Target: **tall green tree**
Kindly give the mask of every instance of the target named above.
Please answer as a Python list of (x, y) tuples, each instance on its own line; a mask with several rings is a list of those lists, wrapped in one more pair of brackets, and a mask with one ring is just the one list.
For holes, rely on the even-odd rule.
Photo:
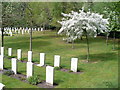
[(119, 23), (120, 17), (120, 9), (119, 11), (120, 6), (120, 2), (115, 2), (110, 4), (112, 5), (108, 7), (106, 7), (104, 12), (107, 18), (108, 16), (109, 20), (109, 23), (110, 21), (109, 28), (110, 32), (111, 31), (113, 35), (112, 34), (113, 38), (113, 50), (115, 50), (115, 44), (116, 36), (116, 32), (120, 31), (120, 21)]

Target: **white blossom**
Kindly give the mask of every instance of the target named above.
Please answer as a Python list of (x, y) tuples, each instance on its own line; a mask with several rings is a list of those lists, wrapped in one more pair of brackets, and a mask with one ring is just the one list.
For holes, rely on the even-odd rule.
[(68, 14), (66, 14), (62, 13), (62, 15), (65, 17), (61, 20), (63, 21), (58, 21), (58, 24), (59, 22), (62, 26), (60, 30), (59, 29), (58, 34), (64, 34), (62, 33), (66, 34), (68, 40), (74, 40), (81, 37), (81, 36), (85, 34), (85, 31), (89, 36), (93, 36), (96, 37), (97, 35), (97, 34), (101, 33), (108, 32), (108, 27), (109, 21), (108, 23), (108, 19), (109, 18), (105, 19), (102, 17), (104, 16), (97, 13), (93, 13), (89, 11), (90, 12), (84, 12), (84, 9), (80, 10), (79, 11), (79, 12), (70, 11), (72, 12)]

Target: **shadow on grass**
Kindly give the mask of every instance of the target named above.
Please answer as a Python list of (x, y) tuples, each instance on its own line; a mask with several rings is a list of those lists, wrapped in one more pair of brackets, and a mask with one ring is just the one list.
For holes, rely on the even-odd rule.
[(7, 56), (9, 60), (10, 59), (13, 58), (17, 58), (17, 56)]
[(5, 70), (9, 70), (11, 68), (9, 67), (4, 67)]
[(17, 74), (21, 74), (25, 72), (26, 71), (21, 71), (17, 72)]
[(18, 74), (22, 74), (26, 72), (25, 70), (21, 70), (16, 73)]
[[(90, 44), (93, 43), (103, 42), (103, 38), (99, 37), (95, 38), (89, 38), (89, 42)], [(82, 40), (79, 39), (75, 40), (75, 43), (78, 44), (86, 44), (86, 38), (84, 36)]]
[(36, 58), (33, 58), (32, 61), (34, 63), (40, 63), (40, 60)]
[(85, 70), (82, 68), (78, 67), (77, 72), (83, 72)]
[(46, 62), (46, 64), (52, 64), (50, 62)]
[(51, 35), (41, 36), (34, 37), (32, 38), (33, 40), (36, 39), (34, 40), (39, 39), (49, 39), (59, 37), (64, 37), (59, 35), (53, 34), (55, 35)]
[[(101, 36), (96, 37), (98, 38), (91, 38), (93, 37), (89, 38), (89, 44), (91, 44), (94, 43), (92, 44), (97, 43), (106, 43), (106, 38)], [(87, 42), (86, 43), (86, 38), (84, 36), (82, 40), (78, 39), (73, 42), (76, 44), (86, 44)], [(111, 44), (113, 44), (113, 40), (112, 42), (110, 38), (108, 41), (108, 45)], [(120, 42), (118, 40), (115, 41), (116, 45)]]
[(21, 61), (27, 61), (27, 58), (21, 58)]
[(60, 80), (56, 79), (58, 80), (54, 80), (54, 85), (57, 85), (65, 81), (58, 79)]
[[(13, 47), (15, 47), (23, 49), (29, 48), (29, 42), (27, 41), (28, 42), (24, 41), (20, 41), (22, 42), (17, 42), (7, 43), (6, 46)], [(38, 49), (38, 47), (45, 46), (47, 46), (51, 44), (50, 41), (40, 41), (42, 40), (38, 41), (34, 41), (34, 39), (32, 43), (33, 45), (33, 49)]]
[(50, 41), (33, 41), (32, 44), (33, 42), (33, 47), (36, 48), (37, 48), (41, 46), (47, 46), (51, 44)]
[(116, 47), (115, 46), (115, 50), (120, 50), (120, 46)]
[[(118, 60), (117, 57), (118, 55), (114, 53), (102, 53), (98, 54), (90, 54), (90, 61), (105, 61)], [(87, 56), (85, 55), (81, 55), (83, 56), (79, 56), (77, 57), (81, 59), (79, 60), (86, 60)]]
[(67, 66), (63, 65), (60, 65), (60, 68), (65, 68)]

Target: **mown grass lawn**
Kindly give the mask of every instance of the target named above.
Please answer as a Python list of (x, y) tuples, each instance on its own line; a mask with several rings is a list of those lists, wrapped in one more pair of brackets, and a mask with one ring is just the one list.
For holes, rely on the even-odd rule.
[(3, 81), (4, 85), (5, 83), (5, 88), (39, 88), (37, 86), (31, 85), (27, 83), (21, 81), (10, 77), (5, 75), (2, 75)]
[[(43, 53), (42, 52), (46, 53), (46, 59), (45, 63), (48, 65), (49, 65), (53, 66), (54, 60), (54, 55), (60, 55), (61, 57), (61, 66), (64, 68), (70, 69), (70, 62), (71, 58), (75, 57), (79, 58), (78, 69), (83, 71), (83, 73), (81, 74), (75, 74), (67, 72), (59, 71), (60, 70), (55, 70), (55, 77), (54, 82), (59, 84), (55, 87), (57, 88), (117, 88), (118, 86), (118, 45), (116, 40), (116, 50), (113, 51), (112, 48), (112, 41), (110, 38), (108, 47), (105, 42), (105, 38), (103, 37), (91, 38), (89, 39), (90, 43), (90, 61), (96, 62), (98, 63), (84, 63), (79, 61), (84, 60), (86, 60), (87, 49), (86, 46), (86, 40), (84, 37), (83, 40), (76, 41), (75, 46), (74, 44), (74, 49), (70, 48), (73, 46), (69, 43), (69, 44), (63, 41), (62, 38), (64, 37), (60, 36), (58, 36), (57, 37), (56, 32), (50, 31), (46, 31), (44, 35), (43, 32), (34, 32), (33, 35), (33, 62), (39, 63), (39, 53)], [(22, 49), (22, 55), (23, 59), (27, 61), (27, 52), (29, 49), (29, 34), (24, 34), (26, 35), (16, 35), (12, 37), (5, 37), (5, 44), (4, 42), (5, 50), (5, 54), (7, 57), (7, 48), (13, 48), (13, 56), (16, 56), (17, 49)], [(3, 76), (3, 83), (9, 88), (18, 88), (24, 84), (25, 85), (24, 83), (18, 80), (11, 81), (14, 80), (4, 75)], [(34, 74), (40, 75), (41, 80), (45, 80), (45, 69), (44, 67), (40, 67), (34, 66)], [(24, 63), (20, 63), (19, 61), (18, 66), (18, 72), (26, 75), (26, 64)], [(11, 64), (10, 60), (5, 59), (5, 68), (11, 69)], [(28, 85), (28, 87), (34, 87), (36, 86)], [(14, 85), (12, 86), (11, 84), (13, 83)], [(20, 83), (19, 85), (17, 84)]]

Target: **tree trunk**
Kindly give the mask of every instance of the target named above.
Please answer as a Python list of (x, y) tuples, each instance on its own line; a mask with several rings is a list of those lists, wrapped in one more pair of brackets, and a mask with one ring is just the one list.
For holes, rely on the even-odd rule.
[(81, 39), (82, 40), (83, 40), (82, 36)]
[[(31, 11), (31, 9), (28, 3), (27, 6), (28, 4), (27, 9), (28, 9), (30, 13), (30, 15), (31, 19), (30, 17), (31, 23), (32, 28), (33, 27), (33, 22), (34, 24), (33, 20), (32, 16), (33, 17), (32, 9)], [(32, 51), (32, 29), (30, 31), (30, 51)]]
[(1, 45), (3, 48), (4, 44), (4, 30), (5, 29), (1, 28), (2, 36), (2, 45)]
[(72, 40), (72, 49), (74, 49), (74, 40)]
[(115, 50), (115, 32), (114, 30), (113, 39), (113, 50)]
[(32, 51), (32, 28), (30, 31), (30, 51)]
[(45, 23), (43, 26), (43, 34), (45, 34)]
[(86, 33), (86, 37), (87, 45), (87, 60), (89, 63), (89, 58), (90, 54), (89, 51), (89, 44), (88, 35)]
[(108, 45), (108, 35), (106, 35), (106, 45)]

